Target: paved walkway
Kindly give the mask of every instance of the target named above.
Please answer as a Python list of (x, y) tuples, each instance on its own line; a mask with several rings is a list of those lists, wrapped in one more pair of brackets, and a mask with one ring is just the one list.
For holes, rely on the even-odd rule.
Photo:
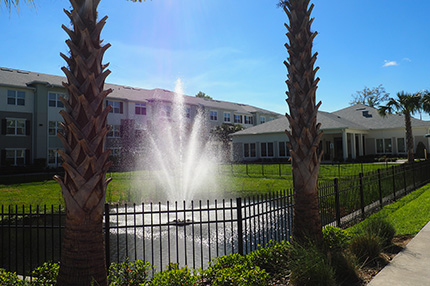
[(367, 286), (423, 286), (430, 285), (430, 221), (407, 245), (405, 249), (401, 252), (384, 268), (374, 278)]

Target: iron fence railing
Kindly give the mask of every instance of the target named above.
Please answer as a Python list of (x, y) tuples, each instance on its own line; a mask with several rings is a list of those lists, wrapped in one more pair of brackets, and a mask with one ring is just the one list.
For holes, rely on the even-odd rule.
[[(140, 259), (148, 261), (161, 271), (171, 262), (186, 265), (192, 268), (205, 268), (211, 259), (223, 255), (233, 253), (246, 254), (271, 241), (289, 240), (291, 236), (294, 201), (293, 190), (289, 190), (256, 197), (209, 201), (174, 202), (125, 205), (105, 205), (104, 223), (105, 227), (105, 244), (108, 263), (122, 261), (126, 258), (133, 260)], [(375, 210), (423, 185), (429, 181), (430, 161), (394, 166), (340, 179), (336, 178), (319, 184), (319, 198), (321, 217), (323, 225), (345, 226), (363, 218)], [(35, 207), (1, 206), (0, 221), (0, 268), (26, 276), (31, 275), (31, 270), (47, 261), (58, 261), (61, 255), (61, 244), (64, 228), (65, 213), (61, 206)]]

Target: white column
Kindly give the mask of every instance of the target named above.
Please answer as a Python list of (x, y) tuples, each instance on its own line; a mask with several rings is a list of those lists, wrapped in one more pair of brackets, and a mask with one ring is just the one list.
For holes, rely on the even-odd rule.
[(352, 133), (351, 136), (351, 149), (352, 159), (356, 159), (356, 146), (355, 133)]
[(348, 157), (348, 153), (347, 138), (347, 134), (345, 130), (343, 130), (342, 133), (342, 143), (343, 153), (343, 157), (344, 161), (346, 161)]

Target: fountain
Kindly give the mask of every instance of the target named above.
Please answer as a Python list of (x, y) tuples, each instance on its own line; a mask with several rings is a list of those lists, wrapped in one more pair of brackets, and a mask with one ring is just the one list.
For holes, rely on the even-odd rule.
[(182, 82), (179, 78), (176, 83), (175, 91), (170, 116), (161, 117), (157, 116), (161, 119), (153, 123), (153, 127), (148, 134), (149, 138), (148, 156), (150, 160), (144, 161), (150, 169), (151, 175), (155, 181), (158, 196), (161, 192), (165, 197), (157, 197), (161, 200), (180, 201), (184, 200), (188, 201), (204, 197), (207, 198), (207, 194), (212, 193), (218, 193), (217, 175), (218, 171), (217, 166), (220, 161), (215, 153), (209, 140), (209, 133), (205, 125), (204, 111), (197, 108), (195, 117), (191, 116), (191, 107), (186, 105), (184, 101), (184, 95)]
[[(239, 251), (239, 242), (245, 240), (249, 249), (259, 245), (259, 239), (268, 237), (272, 229), (281, 225), (269, 215), (273, 207), (273, 202), (268, 203), (248, 202), (248, 206), (244, 208), (239, 199), (215, 200), (225, 195), (216, 179), (221, 178), (225, 184), (227, 178), (220, 176), (218, 166), (220, 162), (212, 148), (206, 123), (204, 110), (193, 109), (191, 114), (189, 107), (184, 101), (182, 83), (179, 79), (176, 83), (175, 93), (171, 109), (158, 108), (166, 116), (156, 116), (157, 120), (149, 130), (146, 158), (142, 163), (142, 173), (136, 172), (135, 191), (151, 194), (140, 200), (138, 195), (136, 200), (150, 202), (143, 204), (111, 208), (110, 229), (110, 244), (112, 261), (122, 261), (127, 257), (148, 260), (160, 270), (171, 262), (178, 263), (182, 266), (188, 265), (192, 268), (205, 268), (212, 258)], [(248, 216), (247, 220), (242, 220), (242, 214)], [(143, 174), (147, 178), (139, 178), (139, 174)]]

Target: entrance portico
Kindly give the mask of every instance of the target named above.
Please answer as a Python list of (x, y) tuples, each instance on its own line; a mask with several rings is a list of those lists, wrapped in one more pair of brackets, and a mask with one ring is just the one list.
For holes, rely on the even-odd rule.
[(349, 158), (351, 159), (355, 159), (360, 156), (363, 156), (365, 152), (364, 147), (364, 137), (367, 132), (360, 130), (336, 129), (338, 130), (324, 130), (324, 135), (322, 138), (322, 142), (321, 146), (325, 146), (324, 149), (324, 155), (323, 160), (332, 161), (332, 160), (345, 161)]

